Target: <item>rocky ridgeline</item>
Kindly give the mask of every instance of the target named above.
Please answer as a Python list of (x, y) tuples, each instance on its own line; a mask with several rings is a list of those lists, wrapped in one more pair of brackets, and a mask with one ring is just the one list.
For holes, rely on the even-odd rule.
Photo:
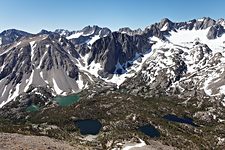
[[(192, 88), (194, 86), (198, 94), (204, 96), (204, 84), (205, 78), (201, 83), (195, 84), (198, 82), (187, 71), (199, 68), (202, 74), (209, 74), (211, 69), (202, 69), (210, 67), (205, 66), (213, 63), (222, 64), (223, 53), (214, 54), (215, 50), (199, 39), (199, 43), (192, 47), (184, 44), (175, 44), (170, 39), (173, 33), (179, 33), (184, 30), (187, 31), (207, 31), (205, 38), (210, 41), (220, 39), (225, 31), (223, 18), (217, 21), (207, 17), (200, 19), (194, 19), (187, 22), (173, 22), (166, 18), (161, 20), (161, 22), (153, 24), (147, 27), (142, 31), (141, 29), (133, 30), (129, 28), (122, 28), (115, 32), (110, 31), (110, 29), (96, 26), (89, 26), (77, 31), (71, 31), (59, 29), (54, 32), (43, 30), (37, 34), (31, 34), (14, 29), (5, 31), (0, 34), (0, 71), (0, 90), (1, 96), (0, 101), (2, 106), (15, 98), (20, 94), (27, 91), (31, 85), (35, 88), (39, 86), (53, 89), (54, 95), (66, 95), (71, 93), (78, 92), (92, 84), (97, 80), (112, 82), (117, 84), (117, 80), (121, 80), (120, 84), (128, 77), (133, 77), (134, 86), (140, 84), (148, 85), (142, 89), (146, 91), (151, 84), (149, 93), (143, 92), (150, 96), (157, 89), (159, 94), (170, 94), (181, 93), (186, 89), (192, 93), (188, 96), (194, 96)], [(148, 54), (154, 52), (154, 60), (151, 55), (145, 63), (144, 57)], [(189, 84), (194, 83), (194, 85), (186, 85), (186, 79), (192, 80)], [(223, 51), (224, 47), (224, 43), (218, 46)], [(163, 68), (161, 64), (165, 65), (168, 68)], [(168, 63), (172, 58), (172, 64)], [(133, 67), (133, 73), (129, 70)], [(161, 42), (161, 47), (157, 46)], [(166, 48), (161, 48), (164, 44)], [(188, 78), (184, 79), (185, 75)], [(126, 85), (129, 87), (133, 85)]]

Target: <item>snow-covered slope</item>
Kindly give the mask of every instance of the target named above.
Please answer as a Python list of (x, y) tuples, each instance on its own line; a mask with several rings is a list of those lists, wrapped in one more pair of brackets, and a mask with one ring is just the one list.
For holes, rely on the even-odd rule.
[[(209, 28), (195, 30), (197, 29), (188, 30), (190, 29), (182, 29), (170, 30), (165, 36), (167, 40), (162, 40), (156, 37), (149, 38), (157, 43), (152, 46), (152, 54), (146, 61), (143, 65), (141, 71), (135, 76), (130, 80), (129, 80), (122, 85), (136, 92), (141, 93), (145, 92), (146, 95), (151, 96), (159, 94), (180, 95), (178, 96), (188, 98), (195, 97), (213, 97), (220, 100), (219, 102), (223, 105), (225, 100), (224, 96), (225, 88), (224, 90), (225, 82), (224, 78), (225, 72), (224, 73), (225, 63), (225, 33), (221, 36), (214, 39), (208, 39), (207, 35), (211, 27), (207, 27)], [(145, 83), (145, 86), (142, 84)]]

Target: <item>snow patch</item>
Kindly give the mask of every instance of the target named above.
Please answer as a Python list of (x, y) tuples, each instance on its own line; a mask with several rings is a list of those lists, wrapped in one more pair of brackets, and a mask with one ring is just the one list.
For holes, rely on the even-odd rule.
[[(36, 68), (39, 69), (40, 69), (42, 64), (43, 60), (48, 52), (47, 50), (46, 50), (41, 59), (38, 67)], [(46, 46), (47, 48), (47, 45)]]
[(89, 36), (93, 34), (94, 34), (95, 30), (91, 30), (93, 31), (90, 33), (85, 34), (82, 36)]
[(46, 48), (49, 48), (51, 46), (48, 44), (47, 43)]
[(194, 30), (196, 29), (190, 30), (177, 30), (177, 32), (173, 31), (170, 32), (170, 36), (167, 37), (168, 40), (174, 44), (186, 46), (193, 46), (193, 42), (196, 41), (197, 38), (199, 42), (207, 44), (212, 51), (213, 55), (214, 54), (218, 52), (224, 51), (222, 46), (224, 41), (225, 41), (225, 34), (224, 34), (219, 38), (209, 40), (207, 37), (208, 32), (210, 27), (209, 28), (201, 30)]
[(205, 20), (203, 19), (205, 18), (200, 18), (196, 20), (199, 21), (200, 21), (200, 22)]
[(220, 93), (225, 93), (225, 85), (224, 85), (220, 87)]
[(75, 33), (67, 37), (67, 39), (71, 39), (78, 38), (84, 33), (82, 32), (79, 32)]
[(168, 26), (169, 28), (168, 23), (166, 23), (161, 29), (160, 31), (164, 31), (168, 30)]
[(170, 39), (168, 40), (175, 44), (180, 44), (190, 42), (192, 42), (199, 38), (200, 40), (204, 41), (208, 40), (206, 34), (207, 36), (207, 34), (209, 30), (209, 28), (202, 30), (184, 30), (186, 29), (181, 30), (177, 30), (177, 32), (173, 31), (170, 32), (171, 35), (168, 37), (166, 38)]
[(92, 39), (86, 44), (90, 45), (94, 44), (93, 43), (99, 39), (100, 39), (100, 36), (98, 35), (94, 35), (96, 36), (92, 37)]
[(33, 60), (34, 54), (34, 49), (36, 45), (35, 46), (35, 41), (31, 41), (30, 43), (31, 49), (31, 62)]
[(79, 79), (76, 81), (80, 90), (83, 89), (84, 85), (81, 75), (79, 75)]
[(136, 144), (136, 145), (130, 146), (126, 146), (121, 150), (129, 150), (135, 148), (139, 148), (145, 146), (146, 144), (143, 140), (139, 139), (141, 143)]
[(53, 83), (53, 86), (56, 93), (58, 95), (62, 93), (64, 92), (58, 87), (58, 86), (54, 78), (52, 79)]
[(17, 43), (16, 46), (20, 45), (21, 43), (21, 41)]
[(3, 97), (6, 91), (7, 87), (8, 86), (5, 86), (3, 92), (2, 91), (2, 96), (0, 97)]
[(87, 70), (89, 72), (95, 76), (95, 77), (99, 77), (98, 72), (98, 71), (102, 69), (102, 67), (100, 63), (96, 63), (92, 62), (89, 66)]
[(10, 91), (10, 95), (7, 101), (10, 101), (16, 98), (19, 94), (19, 90), (20, 84), (17, 84), (15, 88), (15, 90), (11, 96), (11, 89)]
[(40, 75), (42, 79), (44, 79), (43, 76), (43, 72), (41, 70)]
[(24, 92), (25, 92), (30, 88), (28, 87), (32, 84), (33, 80), (34, 72), (33, 70), (32, 72), (29, 79), (28, 80), (27, 79), (28, 83), (26, 81), (27, 84), (25, 88), (24, 87)]
[[(103, 81), (104, 80), (107, 82), (115, 83), (117, 86), (118, 87), (128, 78), (130, 78), (134, 76), (135, 74), (141, 70), (144, 63), (148, 58), (152, 56), (153, 52), (154, 51), (149, 50), (145, 55), (144, 53), (144, 56), (133, 61), (133, 63), (131, 60), (131, 62), (133, 65), (125, 71), (127, 71), (127, 72), (123, 74), (119, 75), (120, 74), (114, 74), (112, 78), (110, 79), (104, 79), (103, 77)], [(141, 60), (141, 61), (139, 60), (140, 58)]]
[(0, 68), (0, 71), (1, 73), (6, 65), (4, 63)]

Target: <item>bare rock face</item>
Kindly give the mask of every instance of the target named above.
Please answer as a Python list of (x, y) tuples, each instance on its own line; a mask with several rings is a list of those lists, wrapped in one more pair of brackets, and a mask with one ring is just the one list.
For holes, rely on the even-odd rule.
[(223, 26), (219, 25), (217, 25), (210, 27), (210, 28), (208, 32), (207, 37), (209, 39), (214, 39), (218, 37), (221, 37), (224, 32), (225, 34), (225, 30)]
[(26, 32), (14, 29), (8, 29), (10, 30), (6, 30), (1, 33), (0, 34), (0, 45), (4, 45), (13, 43), (14, 42), (25, 36), (28, 36), (32, 34)]
[(166, 36), (169, 35), (170, 35), (169, 31), (186, 30), (194, 30), (192, 29), (199, 30), (204, 30), (210, 28), (207, 37), (209, 39), (214, 39), (217, 37), (223, 36), (222, 35), (224, 32), (225, 34), (223, 23), (224, 25), (224, 20), (222, 20), (216, 21), (208, 17), (203, 17), (205, 18), (198, 19), (194, 19), (187, 22), (181, 22), (175, 23), (171, 21), (167, 18), (162, 19), (160, 23), (156, 23), (150, 26), (145, 29), (145, 34), (149, 37), (150, 37), (154, 36), (164, 40), (166, 40)]
[(93, 61), (96, 63), (100, 63), (103, 67), (103, 71), (110, 74), (113, 74), (116, 68), (117, 63), (124, 67), (123, 68), (125, 71), (128, 61), (133, 61), (131, 60), (135, 59), (136, 54), (142, 54), (148, 51), (151, 47), (151, 46), (147, 39), (139, 35), (131, 36), (130, 36), (126, 34), (122, 34), (118, 32), (113, 32), (113, 33), (106, 37), (99, 40), (94, 43), (91, 50), (91, 54), (88, 60), (89, 64)]
[(197, 20), (195, 28), (197, 30), (201, 29), (205, 29), (214, 25), (215, 25), (216, 21), (208, 17), (205, 17), (200, 20)]
[(160, 30), (156, 24), (152, 25), (148, 27), (144, 30), (144, 35), (147, 37), (153, 37), (154, 36), (164, 40), (166, 39), (164, 36), (164, 35)]
[[(161, 30), (165, 31), (166, 30), (171, 30), (173, 28), (174, 24), (174, 23), (167, 18), (163, 18), (165, 19), (162, 19), (158, 26)], [(163, 30), (163, 28), (164, 28), (164, 29)]]
[(126, 28), (121, 28), (120, 27), (119, 32), (127, 34), (131, 36), (135, 35), (139, 35), (143, 34), (143, 32), (140, 28), (135, 30), (132, 30), (128, 27), (124, 27)]

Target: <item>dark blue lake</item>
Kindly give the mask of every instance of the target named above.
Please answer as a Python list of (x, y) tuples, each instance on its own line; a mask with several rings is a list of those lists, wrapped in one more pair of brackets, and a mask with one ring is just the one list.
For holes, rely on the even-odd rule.
[(75, 126), (77, 126), (80, 130), (80, 134), (85, 135), (97, 135), (102, 127), (102, 125), (98, 120), (86, 119), (84, 120), (79, 120), (75, 121)]
[(187, 117), (181, 118), (175, 115), (169, 114), (164, 116), (163, 117), (163, 118), (169, 121), (171, 121), (181, 123), (187, 124), (197, 127), (199, 126), (197, 125), (194, 123), (193, 124), (193, 119)]
[(152, 137), (152, 138), (156, 137), (160, 137), (160, 132), (153, 126), (149, 124), (147, 125), (145, 125), (138, 128), (138, 130), (147, 135), (148, 136)]

